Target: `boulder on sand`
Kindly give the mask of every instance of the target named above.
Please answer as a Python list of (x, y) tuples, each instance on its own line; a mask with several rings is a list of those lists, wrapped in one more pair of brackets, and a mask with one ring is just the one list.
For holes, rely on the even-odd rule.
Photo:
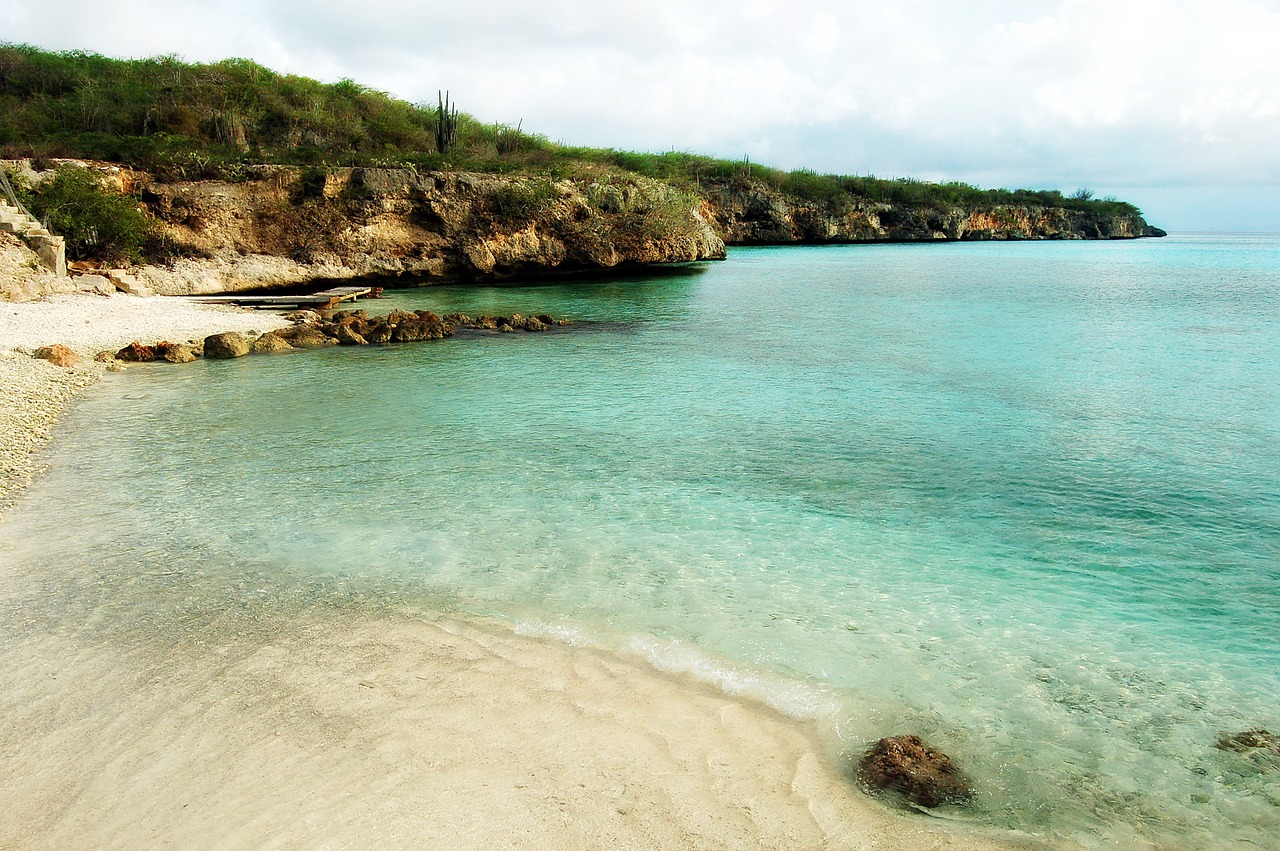
[(208, 359), (230, 359), (240, 357), (248, 354), (250, 350), (250, 345), (246, 336), (238, 332), (225, 332), (204, 337), (204, 356)]
[(190, 346), (180, 344), (176, 344), (165, 341), (156, 345), (156, 351), (159, 358), (170, 363), (188, 363), (196, 360), (196, 355)]
[(116, 360), (135, 362), (150, 362), (156, 360), (157, 354), (154, 347), (141, 344), (140, 341), (134, 341), (115, 353)]
[(35, 350), (33, 357), (45, 360), (56, 366), (64, 368), (71, 368), (83, 361), (82, 357), (64, 345), (56, 344), (49, 346), (44, 346)]

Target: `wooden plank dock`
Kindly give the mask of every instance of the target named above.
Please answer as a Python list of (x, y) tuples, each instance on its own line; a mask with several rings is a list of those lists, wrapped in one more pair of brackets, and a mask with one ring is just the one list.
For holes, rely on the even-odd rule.
[(286, 295), (249, 295), (233, 293), (183, 297), (189, 300), (202, 303), (221, 304), (232, 304), (240, 306), (269, 308), (306, 307), (324, 310), (332, 309), (344, 301), (354, 301), (361, 297), (380, 297), (383, 289), (379, 287), (342, 286), (310, 294)]

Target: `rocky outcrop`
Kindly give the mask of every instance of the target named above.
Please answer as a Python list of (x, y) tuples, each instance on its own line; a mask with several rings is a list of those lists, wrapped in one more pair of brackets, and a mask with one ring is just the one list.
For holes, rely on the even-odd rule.
[(1136, 215), (1111, 215), (1093, 210), (1078, 210), (1049, 206), (994, 205), (983, 209), (878, 202), (846, 196), (837, 200), (810, 200), (786, 194), (761, 182), (739, 181), (703, 185), (708, 214), (728, 245), (739, 245), (1051, 239), (1124, 239), (1165, 234)]
[(406, 285), (453, 281), (492, 281), (724, 258), (725, 248), (695, 197), (662, 183), (642, 178), (603, 178), (590, 182), (532, 177), (372, 168), (309, 170), (290, 167), (246, 167), (243, 181), (160, 182), (137, 172), (126, 176), (148, 210), (157, 218), (170, 241), (204, 257), (179, 261), (170, 268), (147, 268), (138, 277), (161, 294), (199, 294), (283, 286), (319, 278), (338, 279), (365, 276), (401, 276)]
[[(842, 193), (833, 198), (805, 198), (753, 177), (703, 182), (685, 189), (642, 177), (601, 173), (593, 178), (570, 179), (457, 172), (420, 172), (410, 168), (307, 168), (263, 165), (238, 167), (233, 180), (173, 181), (106, 163), (93, 164), (107, 185), (136, 196), (159, 224), (160, 238), (181, 259), (117, 275), (109, 282), (128, 292), (188, 295), (275, 289), (320, 280), (399, 277), (404, 285), (558, 276), (724, 258), (726, 243), (739, 245), (1040, 239), (1106, 239), (1164, 235), (1137, 215), (1109, 213), (1118, 205), (1099, 204), (1086, 208), (1003, 205), (973, 207), (881, 202)], [(36, 298), (58, 285), (25, 271), (21, 288), (0, 278), (0, 298)], [(23, 161), (8, 164), (36, 184), (42, 176)], [(39, 265), (30, 251), (21, 262)]]
[(945, 803), (962, 802), (972, 796), (972, 789), (967, 779), (947, 755), (930, 747), (917, 736), (904, 735), (879, 739), (866, 753), (859, 766), (859, 778), (865, 786), (875, 789), (891, 789), (900, 792), (910, 801), (923, 807), (935, 807)]

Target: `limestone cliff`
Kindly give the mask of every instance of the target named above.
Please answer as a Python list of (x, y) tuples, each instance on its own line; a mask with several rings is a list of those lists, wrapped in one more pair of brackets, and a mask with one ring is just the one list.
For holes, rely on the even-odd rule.
[(605, 178), (589, 183), (533, 177), (366, 168), (321, 170), (263, 166), (245, 169), (243, 181), (160, 182), (135, 173), (133, 190), (162, 225), (168, 238), (204, 257), (176, 262), (170, 269), (149, 268), (141, 274), (159, 292), (172, 294), (229, 291), (284, 285), (312, 279), (402, 275), (405, 285), (451, 281), (498, 280), (724, 258), (725, 245), (709, 223), (698, 200), (665, 184), (641, 178)]
[(709, 214), (727, 243), (733, 245), (1048, 239), (1110, 239), (1165, 235), (1136, 215), (1111, 215), (1095, 210), (1075, 210), (1051, 206), (994, 205), (980, 208), (958, 206), (942, 208), (936, 206), (875, 202), (847, 196), (834, 203), (828, 200), (810, 200), (787, 195), (761, 182), (741, 181), (703, 185)]

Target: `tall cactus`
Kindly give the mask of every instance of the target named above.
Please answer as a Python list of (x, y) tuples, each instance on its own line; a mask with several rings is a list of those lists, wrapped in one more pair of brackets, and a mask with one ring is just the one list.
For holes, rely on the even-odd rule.
[(448, 92), (441, 94), (438, 90), (438, 105), (436, 127), (436, 142), (438, 152), (442, 154), (449, 152), (456, 146), (457, 138), (458, 115), (456, 104), (450, 105)]

